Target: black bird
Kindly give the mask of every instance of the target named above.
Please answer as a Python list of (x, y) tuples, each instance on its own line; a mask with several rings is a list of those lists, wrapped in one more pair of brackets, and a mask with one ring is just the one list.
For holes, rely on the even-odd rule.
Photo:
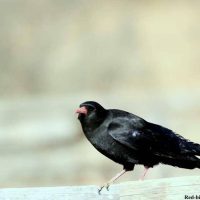
[(92, 101), (88, 101), (81, 104), (79, 108), (75, 112), (79, 114), (78, 116), (84, 133), (87, 138), (97, 150), (112, 160), (122, 165), (123, 165), (123, 170), (100, 188), (99, 192), (105, 187), (108, 189), (111, 183), (112, 183), (127, 171), (133, 170), (136, 164), (144, 165), (145, 169), (142, 179), (143, 179), (148, 169), (160, 163), (188, 169), (200, 168), (200, 159), (195, 156), (200, 156), (200, 145), (192, 142), (186, 139), (169, 129), (156, 124), (151, 123), (133, 114), (122, 110), (112, 109), (106, 109), (96, 102)]

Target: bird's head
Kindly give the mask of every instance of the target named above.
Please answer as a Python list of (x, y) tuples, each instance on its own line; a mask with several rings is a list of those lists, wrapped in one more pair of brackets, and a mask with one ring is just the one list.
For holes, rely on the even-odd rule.
[(105, 118), (105, 117), (107, 114), (107, 110), (102, 107), (99, 103), (92, 101), (87, 101), (83, 103), (82, 103), (76, 111), (77, 114), (78, 112), (78, 118), (83, 126), (87, 126), (89, 128), (94, 128), (100, 124)]

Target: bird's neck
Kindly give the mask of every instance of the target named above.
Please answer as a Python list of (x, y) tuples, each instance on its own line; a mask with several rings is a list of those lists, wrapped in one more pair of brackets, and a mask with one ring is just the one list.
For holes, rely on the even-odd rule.
[(102, 113), (100, 114), (102, 115), (98, 115), (98, 117), (90, 119), (91, 118), (83, 118), (79, 121), (81, 121), (82, 128), (85, 134), (92, 132), (93, 132), (98, 128), (99, 128), (106, 118), (106, 117), (108, 113), (106, 112)]

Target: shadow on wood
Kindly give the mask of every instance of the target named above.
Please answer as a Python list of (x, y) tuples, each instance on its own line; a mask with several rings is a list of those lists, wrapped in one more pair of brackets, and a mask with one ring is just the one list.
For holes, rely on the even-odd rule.
[(140, 200), (154, 200), (171, 199), (176, 200), (191, 199), (196, 199), (200, 198), (200, 176), (195, 176), (193, 177), (180, 177), (174, 178), (158, 179), (143, 181), (135, 181), (112, 185), (109, 191), (103, 189), (101, 195), (98, 194), (98, 187), (93, 185), (94, 186), (77, 186), (55, 187), (26, 188), (16, 188), (0, 189), (0, 200), (37, 200), (89, 200), (93, 199), (98, 200), (127, 200), (131, 199)]

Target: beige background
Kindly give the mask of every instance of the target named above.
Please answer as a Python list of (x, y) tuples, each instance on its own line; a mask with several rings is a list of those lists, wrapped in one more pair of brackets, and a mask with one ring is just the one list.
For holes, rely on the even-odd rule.
[[(120, 108), (134, 113), (152, 122), (166, 126), (194, 141), (200, 143), (200, 58), (199, 54), (200, 50), (200, 1), (196, 0), (188, 1), (127, 1), (115, 1), (82, 0), (68, 1), (61, 0), (55, 1), (51, 0), (33, 1), (17, 0), (11, 1), (0, 0), (0, 120), (0, 187), (16, 187), (62, 185), (97, 184), (104, 182), (120, 170), (121, 166), (104, 157), (93, 148), (84, 137), (74, 111), (80, 103), (86, 100), (96, 100), (107, 108)], [(147, 179), (176, 176), (199, 175), (199, 169), (193, 170), (180, 169), (161, 165), (149, 171)], [(136, 166), (135, 171), (124, 176), (121, 181), (138, 179), (143, 169), (143, 166)]]

